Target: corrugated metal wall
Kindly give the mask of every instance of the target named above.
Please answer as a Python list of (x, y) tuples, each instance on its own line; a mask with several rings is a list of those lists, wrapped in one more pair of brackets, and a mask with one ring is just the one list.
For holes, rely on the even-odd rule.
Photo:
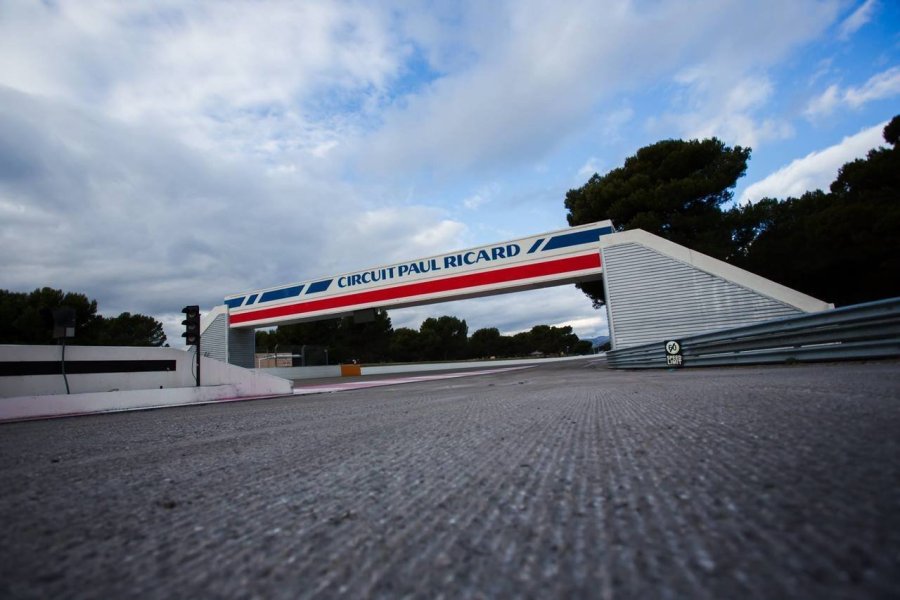
[(255, 330), (251, 329), (230, 329), (229, 334), (228, 363), (245, 368), (254, 368), (255, 340)]
[(219, 314), (213, 321), (202, 333), (201, 340), (202, 351), (203, 355), (223, 362), (227, 362), (227, 353), (228, 351), (227, 338), (228, 333), (227, 314)]
[(255, 329), (241, 329), (233, 330), (228, 327), (228, 313), (223, 305), (210, 310), (204, 323), (208, 323), (201, 333), (202, 352), (204, 356), (246, 368), (255, 368)]
[(801, 310), (706, 272), (636, 243), (625, 243), (607, 247), (602, 250), (604, 272), (613, 348), (617, 349), (735, 327), (782, 317), (803, 314)]

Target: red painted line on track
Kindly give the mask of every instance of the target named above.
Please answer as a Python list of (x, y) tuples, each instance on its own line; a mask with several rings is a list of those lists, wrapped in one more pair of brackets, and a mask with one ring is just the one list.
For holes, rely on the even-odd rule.
[(239, 313), (230, 313), (229, 318), (231, 324), (237, 324), (264, 319), (274, 318), (349, 306), (431, 294), (565, 273), (595, 268), (599, 268), (601, 264), (599, 252), (532, 264), (528, 264), (482, 272), (461, 275), (362, 292)]

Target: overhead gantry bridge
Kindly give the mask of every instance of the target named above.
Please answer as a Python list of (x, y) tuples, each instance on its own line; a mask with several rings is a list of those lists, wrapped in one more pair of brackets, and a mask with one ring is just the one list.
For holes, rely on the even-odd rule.
[(369, 319), (375, 310), (407, 307), (603, 279), (613, 348), (753, 323), (768, 319), (828, 309), (831, 305), (640, 230), (616, 233), (610, 220), (567, 229), (340, 274), (230, 295), (203, 319), (204, 353), (230, 363), (252, 368), (255, 339), (254, 329), (352, 315)]

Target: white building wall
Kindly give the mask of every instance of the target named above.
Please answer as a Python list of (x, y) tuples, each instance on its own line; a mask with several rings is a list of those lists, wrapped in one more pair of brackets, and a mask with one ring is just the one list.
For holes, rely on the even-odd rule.
[[(65, 359), (70, 367), (67, 376), (70, 394), (124, 390), (188, 387), (195, 384), (192, 373), (195, 355), (191, 352), (171, 348), (68, 346), (65, 350)], [(0, 350), (0, 362), (13, 366), (17, 363), (51, 363), (59, 369), (53, 374), (0, 376), (0, 397), (31, 395), (66, 394), (65, 380), (62, 374), (62, 346), (38, 345), (33, 346), (15, 345), (1, 345)], [(103, 362), (142, 361), (162, 361), (175, 364), (172, 371), (121, 372), (91, 373), (79, 374), (72, 372), (72, 363), (77, 361)]]
[[(157, 390), (196, 387), (194, 375), (196, 357), (193, 352), (169, 348), (72, 346), (66, 348), (65, 360), (69, 368), (65, 379), (62, 374), (62, 346), (49, 346), (0, 345), (0, 398), (28, 396), (71, 395), (142, 390)], [(209, 358), (203, 357), (201, 368), (201, 382), (203, 386), (232, 386), (237, 395), (290, 394), (291, 382), (268, 374), (252, 371)], [(164, 365), (166, 370), (109, 372), (104, 369), (116, 370), (118, 364), (129, 363), (129, 369), (148, 361)], [(10, 375), (13, 371), (28, 372), (28, 364), (51, 365), (55, 373), (36, 375)], [(96, 364), (101, 372), (80, 374), (71, 372), (76, 362)], [(69, 385), (69, 395), (66, 389), (66, 378)]]

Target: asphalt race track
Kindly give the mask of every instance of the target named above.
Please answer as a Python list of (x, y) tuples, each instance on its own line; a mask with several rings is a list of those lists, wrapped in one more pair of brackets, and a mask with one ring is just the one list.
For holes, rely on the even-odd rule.
[(317, 395), (0, 425), (0, 598), (186, 598), (411, 597), (434, 598), (883, 598), (900, 596), (900, 365), (897, 361), (831, 365), (626, 372), (609, 371), (602, 362), (578, 361), (494, 374)]

